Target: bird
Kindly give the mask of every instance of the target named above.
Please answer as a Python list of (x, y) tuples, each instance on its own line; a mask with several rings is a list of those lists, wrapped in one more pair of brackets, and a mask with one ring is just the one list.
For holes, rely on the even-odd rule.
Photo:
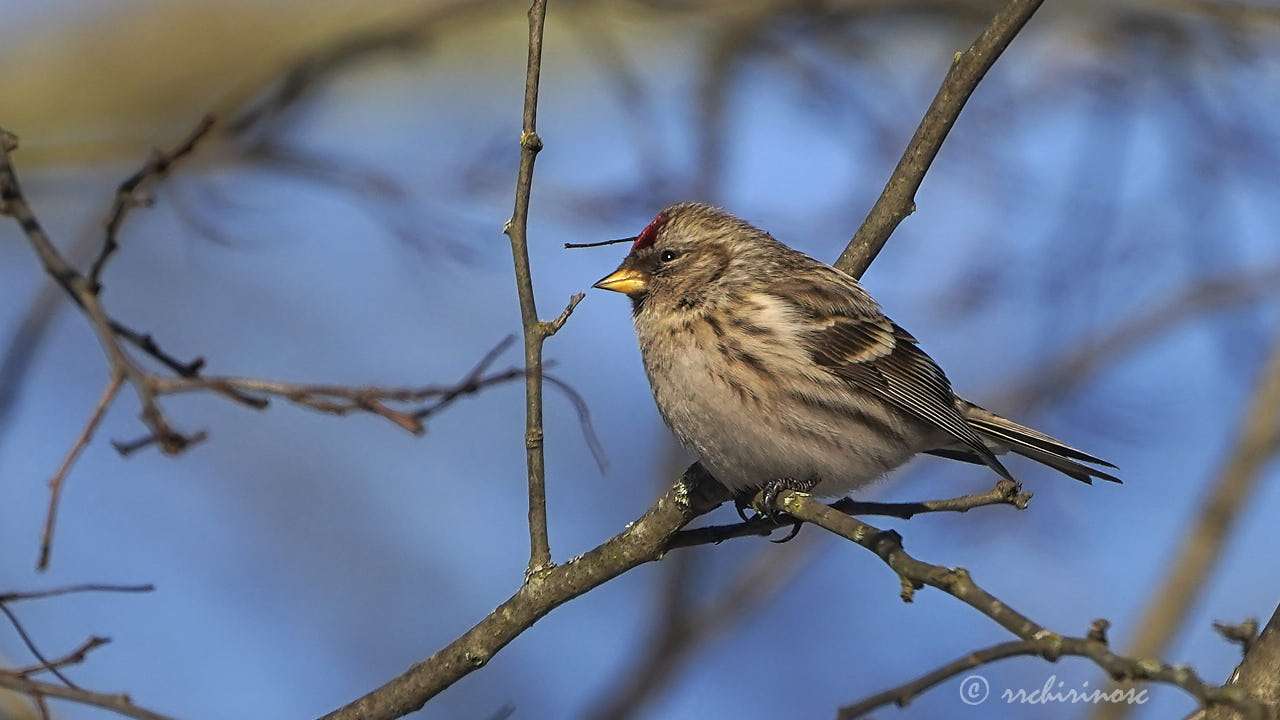
[(665, 207), (638, 235), (611, 242), (633, 243), (621, 265), (593, 287), (628, 295), (641, 358), (659, 414), (680, 442), (737, 498), (751, 497), (768, 508), (785, 489), (826, 497), (845, 497), (881, 478), (921, 452), (986, 466), (1003, 478), (1017, 482), (997, 456), (1012, 451), (1087, 484), (1097, 479), (1121, 482), (1103, 469), (1115, 465), (956, 396), (945, 373), (911, 334), (890, 319), (856, 278), (775, 240), (770, 234), (712, 205), (688, 202)]

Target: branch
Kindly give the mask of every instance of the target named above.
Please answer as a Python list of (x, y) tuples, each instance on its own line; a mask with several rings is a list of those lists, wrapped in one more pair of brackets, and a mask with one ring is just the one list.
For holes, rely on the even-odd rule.
[[(91, 637), (79, 647), (64, 656), (50, 660), (43, 655), (16, 616), (8, 606), (10, 602), (54, 597), (82, 592), (148, 592), (155, 589), (150, 585), (81, 584), (39, 591), (0, 593), (0, 614), (5, 615), (26, 647), (37, 660), (37, 664), (20, 670), (0, 670), (0, 688), (7, 688), (27, 695), (35, 701), (44, 717), (49, 716), (45, 707), (45, 697), (54, 697), (110, 709), (121, 714), (146, 720), (167, 720), (167, 718), (135, 706), (126, 695), (107, 695), (83, 690), (70, 681), (61, 671), (62, 667), (83, 661), (88, 652), (108, 642), (105, 638)], [(48, 671), (61, 681), (61, 685), (31, 680), (29, 675)]]
[(915, 195), (940, 148), (968, 99), (996, 60), (1039, 7), (1044, 0), (1011, 0), (996, 15), (988, 26), (967, 50), (956, 54), (952, 65), (876, 203), (835, 264), (837, 268), (856, 277), (861, 277), (897, 227), (915, 208)]
[[(991, 660), (1016, 654), (1037, 654), (1052, 660), (1065, 655), (1077, 655), (1091, 659), (1115, 678), (1152, 680), (1178, 686), (1206, 706), (1222, 704), (1228, 705), (1257, 720), (1267, 717), (1267, 708), (1263, 703), (1240, 692), (1206, 684), (1190, 668), (1170, 666), (1153, 660), (1120, 657), (1109, 650), (1102, 633), (1105, 626), (1097, 624), (1090, 638), (1065, 637), (1052, 632), (1011, 608), (975, 583), (967, 571), (925, 563), (905, 553), (899, 533), (881, 530), (842, 513), (803, 493), (784, 491), (778, 498), (779, 506), (793, 517), (816, 524), (873, 552), (900, 576), (903, 600), (910, 601), (915, 591), (927, 585), (944, 591), (979, 611), (1019, 638), (1023, 642), (990, 648)], [(961, 659), (925, 677), (941, 680), (965, 669), (968, 659)], [(878, 697), (877, 706), (896, 699), (891, 691)], [(856, 716), (842, 710), (839, 718), (846, 719)], [(855, 712), (866, 712), (860, 703), (851, 707)], [(911, 697), (903, 690), (904, 703)]]
[(124, 716), (141, 720), (174, 720), (169, 717), (140, 707), (134, 704), (127, 694), (107, 694), (66, 687), (62, 685), (37, 681), (8, 672), (0, 671), (0, 688), (6, 688), (39, 699), (46, 697), (61, 699), (109, 710)]
[(89, 279), (95, 289), (95, 293), (100, 292), (101, 276), (110, 257), (119, 247), (118, 234), (126, 216), (133, 207), (149, 206), (153, 200), (139, 192), (140, 187), (148, 180), (153, 178), (160, 179), (165, 177), (176, 162), (193, 152), (202, 139), (206, 137), (214, 126), (213, 116), (205, 115), (192, 132), (172, 150), (167, 152), (156, 150), (142, 167), (119, 184), (108, 218), (103, 245), (89, 272)]
[(557, 607), (642, 564), (660, 559), (666, 552), (671, 538), (690, 521), (712, 510), (730, 498), (726, 490), (695, 463), (645, 513), (623, 531), (592, 550), (561, 565), (527, 576), (526, 582), (504, 603), (449, 645), (372, 692), (327, 715), (322, 720), (392, 720), (422, 708), (431, 698), (488, 662), (499, 650)]
[[(845, 499), (833, 503), (830, 508), (853, 516), (874, 515), (909, 519), (918, 514), (938, 512), (966, 512), (974, 508), (995, 505), (1009, 505), (1020, 510), (1025, 509), (1032, 496), (1031, 492), (1022, 492), (1019, 483), (1003, 479), (989, 492), (941, 500), (897, 503), (861, 502)], [(669, 545), (671, 549), (710, 544), (718, 544), (730, 539), (749, 536), (766, 536), (786, 524), (785, 517), (781, 523), (762, 515), (740, 523), (708, 526), (682, 531), (676, 534)]]
[(543, 398), (542, 353), (544, 341), (561, 328), (583, 297), (581, 293), (574, 296), (559, 317), (550, 322), (539, 321), (534, 296), (528, 250), (527, 230), (534, 164), (543, 143), (535, 130), (546, 4), (546, 0), (534, 0), (528, 12), (529, 36), (519, 165), (513, 214), (503, 228), (510, 241), (524, 337), (526, 393), (526, 432), (525, 436), (529, 502), (530, 556), (527, 574), (533, 575), (552, 567), (547, 523), (543, 426)]
[(70, 665), (82, 663), (86, 658), (88, 653), (97, 648), (109, 643), (111, 639), (96, 636), (92, 636), (78, 647), (65, 655), (50, 661), (44, 661), (40, 664), (31, 666), (15, 671), (19, 675), (25, 677), (42, 672), (50, 671)]

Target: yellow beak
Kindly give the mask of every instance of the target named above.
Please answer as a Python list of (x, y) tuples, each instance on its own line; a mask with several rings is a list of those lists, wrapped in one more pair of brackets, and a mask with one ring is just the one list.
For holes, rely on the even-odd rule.
[(643, 274), (635, 270), (627, 268), (621, 268), (596, 283), (592, 287), (618, 292), (629, 295), (644, 292), (647, 287), (647, 282)]

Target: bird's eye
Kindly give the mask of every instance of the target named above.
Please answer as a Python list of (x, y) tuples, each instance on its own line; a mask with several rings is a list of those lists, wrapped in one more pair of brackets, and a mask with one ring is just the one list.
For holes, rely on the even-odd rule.
[(671, 250), (664, 250), (660, 255), (660, 261), (665, 263), (673, 261), (678, 255), (677, 253)]

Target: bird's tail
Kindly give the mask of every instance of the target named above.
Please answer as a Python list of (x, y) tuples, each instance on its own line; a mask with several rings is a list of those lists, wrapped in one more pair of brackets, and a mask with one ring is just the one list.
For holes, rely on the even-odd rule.
[(1096, 465), (1114, 468), (1113, 464), (1074, 448), (1050, 436), (1014, 422), (957, 397), (957, 406), (975, 432), (998, 454), (1004, 451), (1010, 451), (1036, 461), (1090, 485), (1094, 477), (1119, 483), (1120, 479), (1091, 465)]

